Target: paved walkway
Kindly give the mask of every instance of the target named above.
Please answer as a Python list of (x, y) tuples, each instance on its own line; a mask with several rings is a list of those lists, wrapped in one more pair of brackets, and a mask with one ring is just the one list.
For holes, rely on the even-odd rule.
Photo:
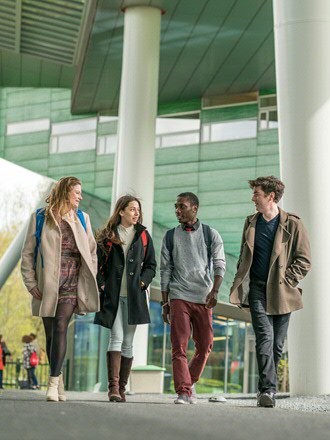
[(68, 401), (56, 403), (45, 402), (45, 391), (6, 390), (0, 393), (0, 439), (8, 440), (29, 439), (64, 440), (68, 439), (83, 440), (99, 440), (103, 439), (130, 440), (188, 440), (192, 439), (243, 440), (257, 439), (274, 440), (284, 439), (291, 440), (330, 440), (330, 396), (295, 398), (290, 398), (284, 395), (279, 398), (275, 409), (257, 408), (255, 398), (249, 395), (229, 395), (226, 403), (210, 403), (207, 395), (199, 396), (198, 405), (173, 405), (173, 395), (135, 395), (127, 397), (129, 403), (123, 404), (108, 403), (106, 393), (68, 392)]

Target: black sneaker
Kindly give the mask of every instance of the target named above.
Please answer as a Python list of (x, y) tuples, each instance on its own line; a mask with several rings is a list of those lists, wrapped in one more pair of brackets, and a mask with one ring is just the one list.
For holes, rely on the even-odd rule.
[(271, 392), (264, 392), (257, 395), (257, 406), (260, 407), (272, 408), (275, 407), (276, 402), (275, 401), (275, 393)]

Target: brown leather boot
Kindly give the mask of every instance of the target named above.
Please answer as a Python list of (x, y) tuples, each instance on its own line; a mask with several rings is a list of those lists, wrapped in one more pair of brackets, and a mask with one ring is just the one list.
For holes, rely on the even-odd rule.
[(128, 380), (131, 370), (133, 360), (133, 356), (132, 358), (128, 358), (123, 356), (121, 356), (121, 365), (120, 372), (119, 387), (119, 391), (121, 398), (121, 402), (126, 402), (125, 391)]
[(107, 352), (107, 359), (108, 381), (108, 396), (110, 402), (117, 402), (121, 401), (121, 397), (119, 391), (119, 376), (121, 361), (121, 352), (115, 351)]

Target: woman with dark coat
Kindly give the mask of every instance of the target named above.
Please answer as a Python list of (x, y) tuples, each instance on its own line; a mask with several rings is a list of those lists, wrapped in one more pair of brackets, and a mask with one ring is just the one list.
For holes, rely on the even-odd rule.
[(147, 300), (147, 289), (155, 274), (156, 266), (155, 253), (151, 237), (142, 224), (142, 216), (141, 203), (135, 196), (125, 195), (117, 201), (114, 212), (103, 228), (98, 231), (96, 236), (98, 261), (98, 269), (97, 280), (100, 293), (101, 311), (96, 313), (94, 323), (110, 329), (110, 337), (107, 355), (108, 383), (108, 394), (110, 402), (125, 402), (125, 389), (131, 369), (133, 358), (133, 340), (137, 325), (149, 323), (150, 318)]

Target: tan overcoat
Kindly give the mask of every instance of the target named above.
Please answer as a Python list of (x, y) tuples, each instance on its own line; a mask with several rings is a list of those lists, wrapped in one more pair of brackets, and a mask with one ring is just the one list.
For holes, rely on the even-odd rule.
[[(280, 218), (279, 225), (274, 240), (273, 248), (270, 260), (269, 272), (266, 289), (266, 310), (267, 314), (274, 315), (284, 314), (298, 310), (303, 307), (301, 295), (302, 291), (297, 286), (300, 280), (304, 278), (310, 269), (311, 265), (310, 245), (306, 229), (299, 217), (279, 209), (280, 213)], [(258, 217), (261, 214), (257, 213), (247, 217), (244, 226), (239, 259), (237, 266), (237, 271), (230, 292), (230, 302), (241, 307), (249, 307), (248, 299), (250, 279), (249, 274), (253, 259), (253, 254), (256, 224)]]
[[(43, 296), (41, 301), (33, 297), (32, 302), (32, 312), (33, 316), (47, 317), (54, 317), (57, 308), (61, 258), (61, 232), (58, 225), (50, 228), (45, 221), (42, 229), (40, 245), (37, 260), (36, 268), (34, 270), (34, 257), (36, 242), (35, 234), (36, 230), (36, 212), (31, 217), (22, 251), (21, 271), (24, 283), (28, 291), (37, 286)], [(83, 212), (86, 224), (86, 232), (79, 219), (75, 222), (68, 222), (73, 232), (77, 247), (81, 255), (81, 266), (79, 271), (78, 286), (78, 304), (74, 313), (83, 314), (90, 312), (95, 312), (99, 310), (99, 295), (96, 281), (97, 265), (96, 246), (91, 227), (89, 216)], [(42, 254), (44, 267), (43, 268), (40, 253)]]

